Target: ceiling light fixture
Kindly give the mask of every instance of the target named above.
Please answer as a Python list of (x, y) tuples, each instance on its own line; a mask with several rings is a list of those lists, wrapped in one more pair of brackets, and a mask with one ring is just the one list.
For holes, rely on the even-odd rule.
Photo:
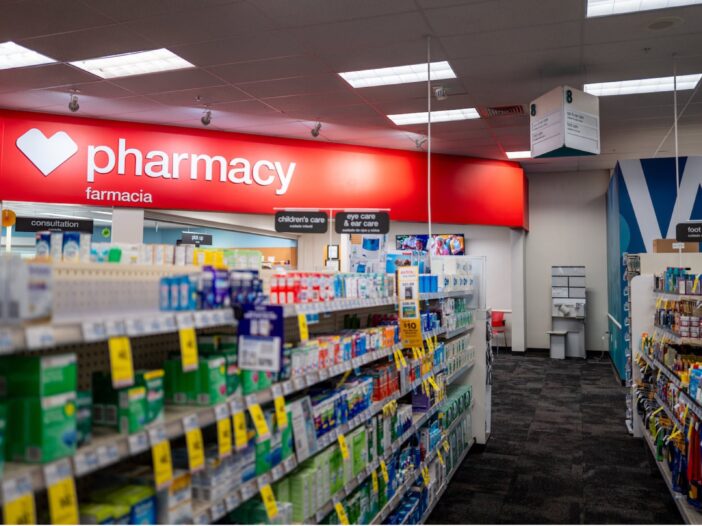
[[(427, 63), (419, 64), (357, 71), (340, 73), (338, 74), (353, 87), (358, 88), (419, 82), (427, 81)], [(456, 78), (456, 75), (447, 61), (433, 62), (430, 64), (432, 81), (439, 80)]]
[(317, 138), (319, 136), (322, 126), (321, 122), (317, 122), (311, 131), (311, 135), (315, 138)]
[(80, 106), (78, 100), (78, 96), (74, 93), (73, 93), (68, 104), (68, 107), (71, 112), (76, 112), (79, 110)]
[(203, 112), (203, 114), (201, 118), (201, 122), (203, 126), (208, 126), (212, 121), (212, 114), (211, 110), (208, 109)]
[(165, 48), (144, 51), (72, 62), (72, 65), (106, 79), (111, 78), (123, 77), (182, 69), (194, 67), (194, 65)]
[(53, 59), (19, 45), (11, 41), (0, 43), (0, 70), (31, 66), (57, 62)]
[(635, 12), (702, 4), (702, 0), (588, 0), (587, 9), (587, 18), (612, 15)]
[(511, 152), (506, 152), (507, 157), (511, 160), (518, 159), (527, 159), (531, 158), (531, 151), (515, 151)]
[[(667, 77), (620, 81), (585, 84), (584, 91), (587, 93), (598, 96), (608, 96), (634, 94), (651, 93), (671, 91), (675, 90), (675, 77)], [(680, 91), (694, 89), (702, 77), (702, 74), (695, 74), (691, 75), (677, 76), (677, 90)]]
[[(431, 111), (431, 119), (432, 123), (436, 123), (462, 120), (479, 119), (480, 115), (475, 108), (458, 109), (437, 111)], [(411, 113), (388, 115), (388, 118), (393, 121), (396, 125), (404, 125), (428, 123), (428, 112), (419, 112), (417, 113)]]

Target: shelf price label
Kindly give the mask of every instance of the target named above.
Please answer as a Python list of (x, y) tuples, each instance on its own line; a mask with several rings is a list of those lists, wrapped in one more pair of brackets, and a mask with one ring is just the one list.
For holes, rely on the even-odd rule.
[(371, 473), (372, 487), (372, 491), (377, 494), (379, 490), (379, 485), (377, 472), (378, 471), (374, 470)]
[(216, 423), (217, 429), (218, 449), (219, 457), (224, 458), (230, 456), (232, 452), (232, 435), (231, 422), (229, 418), (229, 412), (227, 407), (224, 403), (215, 408)]
[(341, 525), (348, 526), (350, 523), (347, 515), (343, 505), (341, 502), (335, 502), (334, 506), (336, 513)]
[(195, 329), (191, 327), (179, 329), (179, 336), (181, 355), (182, 372), (188, 372), (196, 370), (199, 362), (198, 351)]
[(425, 487), (428, 487), (430, 484), (430, 477), (428, 468), (426, 466), (422, 468), (421, 473), (422, 477)]
[(110, 359), (111, 375), (113, 387), (118, 388), (128, 387), (134, 385), (134, 374), (132, 352), (130, 340), (127, 336), (109, 337), (108, 346)]
[(52, 524), (79, 524), (79, 517), (75, 484), (70, 464), (66, 459), (46, 466), (44, 469), (44, 474), (46, 482), (50, 519)]
[(438, 459), (442, 466), (446, 465), (445, 464), (443, 457), (440, 450), (437, 450), (437, 455)]
[(260, 492), (265, 509), (269, 520), (272, 520), (276, 518), (278, 514), (278, 510), (277, 505), (273, 491), (269, 484), (266, 484), (260, 487)]
[(253, 423), (259, 438), (264, 439), (270, 437), (270, 431), (269, 427), (262, 410), (260, 404), (256, 403), (248, 407)]
[(348, 460), (350, 457), (348, 446), (344, 435), (340, 433), (337, 438), (342, 456), (343, 460)]
[(31, 479), (28, 475), (12, 480), (4, 481), (2, 485), (3, 507), (3, 523), (7, 525), (31, 525), (37, 523), (34, 496)]
[(304, 343), (309, 340), (309, 330), (307, 318), (306, 314), (298, 314), (298, 325), (300, 336), (300, 341)]
[(448, 441), (444, 440), (443, 445), (444, 449), (446, 453), (449, 453), (450, 449), (450, 447)]
[(149, 436), (151, 443), (152, 457), (156, 489), (160, 490), (167, 486), (171, 483), (173, 476), (172, 458), (170, 444), (163, 426), (159, 426), (149, 430)]
[(204, 468), (205, 458), (203, 439), (201, 430), (199, 426), (197, 415), (193, 414), (183, 419), (183, 424), (185, 435), (188, 458), (188, 464), (191, 472), (195, 472)]
[(389, 477), (387, 469), (385, 462), (381, 458), (380, 463), (381, 473), (383, 480), (386, 485), (389, 483)]
[(286, 410), (285, 401), (283, 396), (277, 396), (274, 400), (276, 419), (279, 428), (287, 428), (288, 424), (288, 419)]
[(232, 416), (234, 431), (234, 444), (237, 451), (246, 448), (248, 440), (246, 425), (246, 418), (243, 411), (236, 411)]

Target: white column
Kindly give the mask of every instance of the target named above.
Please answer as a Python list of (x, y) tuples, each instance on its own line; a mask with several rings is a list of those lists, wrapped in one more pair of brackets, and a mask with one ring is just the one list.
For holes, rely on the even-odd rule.
[(143, 243), (144, 221), (144, 210), (135, 208), (114, 208), (112, 218), (112, 234), (111, 238), (112, 242), (136, 244)]
[(511, 267), (512, 271), (511, 280), (512, 302), (511, 331), (511, 345), (512, 351), (519, 352), (526, 352), (526, 317), (525, 312), (526, 308), (525, 287), (525, 248), (526, 232), (522, 229), (512, 229), (510, 234), (511, 248)]

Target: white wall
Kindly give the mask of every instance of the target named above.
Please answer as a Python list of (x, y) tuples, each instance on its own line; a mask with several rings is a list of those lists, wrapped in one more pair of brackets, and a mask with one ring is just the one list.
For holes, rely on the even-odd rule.
[(607, 339), (601, 339), (607, 330), (606, 206), (606, 194), (609, 178), (609, 171), (597, 171), (558, 173), (529, 173), (529, 231), (526, 241), (526, 316), (528, 348), (549, 348), (549, 339), (546, 333), (551, 327), (551, 304), (550, 273), (552, 265), (586, 265), (587, 292), (586, 349), (591, 350), (607, 350)]

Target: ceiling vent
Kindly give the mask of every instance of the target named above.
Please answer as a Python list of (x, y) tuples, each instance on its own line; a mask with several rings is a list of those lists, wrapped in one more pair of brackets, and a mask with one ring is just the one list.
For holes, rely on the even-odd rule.
[(487, 107), (485, 110), (485, 113), (488, 118), (506, 116), (525, 115), (525, 109), (523, 105), (510, 105), (508, 106)]

